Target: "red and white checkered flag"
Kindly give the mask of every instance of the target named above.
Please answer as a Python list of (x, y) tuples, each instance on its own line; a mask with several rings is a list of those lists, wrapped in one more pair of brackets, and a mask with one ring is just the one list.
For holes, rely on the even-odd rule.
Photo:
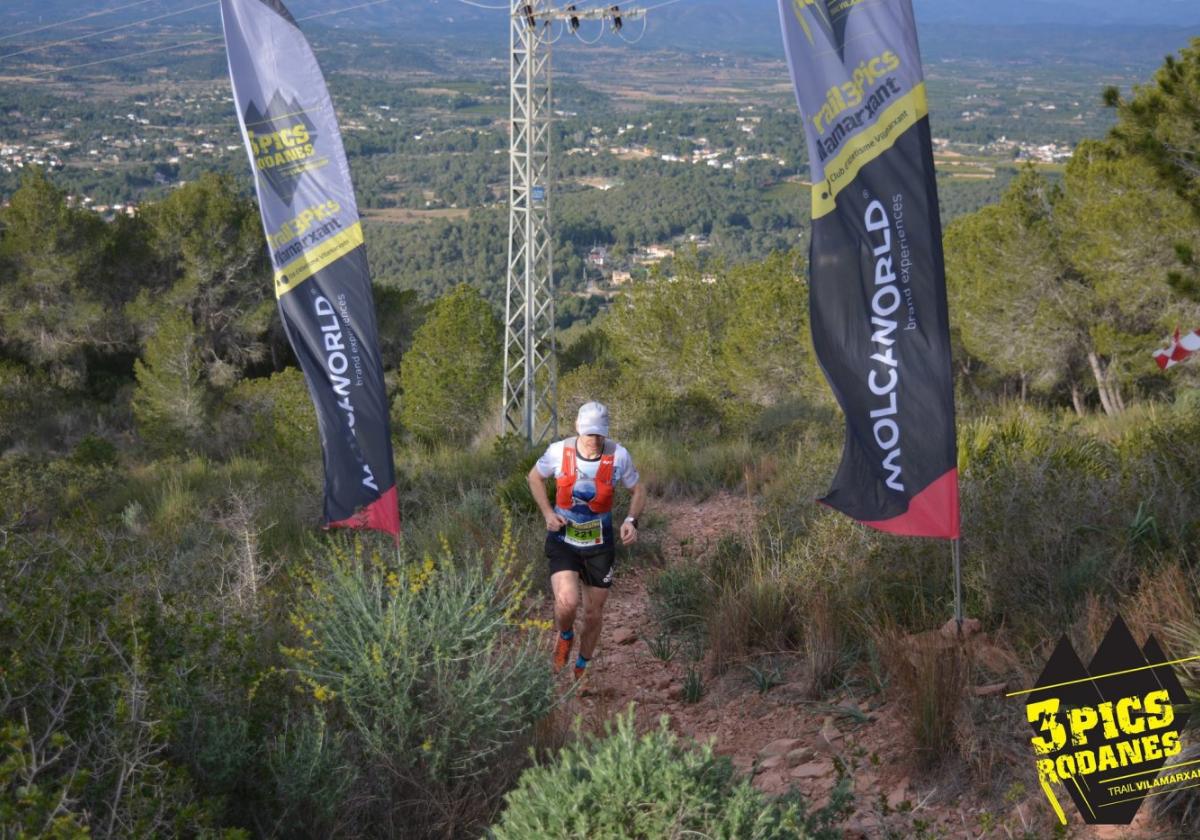
[(1200, 330), (1195, 330), (1181, 336), (1179, 328), (1177, 328), (1167, 348), (1155, 351), (1153, 355), (1160, 369), (1167, 369), (1185, 360), (1198, 350), (1200, 350)]

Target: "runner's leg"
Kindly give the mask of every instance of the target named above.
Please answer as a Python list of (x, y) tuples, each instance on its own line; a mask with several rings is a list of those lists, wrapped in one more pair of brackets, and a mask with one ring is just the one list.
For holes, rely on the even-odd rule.
[(609, 592), (607, 588), (584, 585), (584, 625), (581, 633), (579, 651), (581, 656), (588, 660), (592, 658), (603, 625), (603, 611)]
[(580, 601), (579, 573), (573, 571), (559, 571), (551, 574), (551, 584), (554, 596), (555, 606), (555, 619), (556, 629), (560, 632), (565, 632), (573, 629)]

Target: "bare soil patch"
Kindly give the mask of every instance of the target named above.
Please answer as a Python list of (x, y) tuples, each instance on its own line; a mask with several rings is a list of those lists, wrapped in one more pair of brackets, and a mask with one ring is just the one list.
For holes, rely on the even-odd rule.
[(427, 210), (403, 208), (366, 209), (362, 215), (368, 220), (378, 222), (396, 224), (408, 224), (429, 222), (442, 219), (466, 219), (469, 215), (469, 209), (453, 208)]

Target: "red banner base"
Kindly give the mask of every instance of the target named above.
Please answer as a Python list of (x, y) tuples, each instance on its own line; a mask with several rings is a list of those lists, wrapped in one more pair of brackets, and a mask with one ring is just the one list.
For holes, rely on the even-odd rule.
[(382, 531), (391, 534), (398, 543), (401, 529), (397, 489), (394, 485), (382, 494), (376, 501), (358, 511), (352, 516), (346, 519), (329, 523), (325, 528), (364, 528)]
[(952, 469), (936, 480), (910, 500), (908, 511), (900, 516), (878, 521), (864, 521), (861, 523), (878, 530), (898, 535), (950, 539), (958, 539), (960, 535), (960, 517), (957, 470)]

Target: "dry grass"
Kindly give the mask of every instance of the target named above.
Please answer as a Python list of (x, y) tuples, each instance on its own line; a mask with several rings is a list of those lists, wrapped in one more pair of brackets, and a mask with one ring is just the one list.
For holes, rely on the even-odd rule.
[(1153, 633), (1160, 641), (1168, 634), (1168, 628), (1195, 619), (1199, 605), (1198, 596), (1200, 592), (1193, 572), (1184, 568), (1178, 561), (1171, 561), (1145, 578), (1133, 597), (1123, 605), (1121, 611), (1136, 639), (1143, 640)]
[(719, 549), (707, 572), (713, 600), (707, 622), (709, 651), (714, 672), (719, 674), (736, 664), (746, 662), (753, 652), (796, 651), (808, 632), (812, 618), (810, 605), (802, 595), (800, 582), (789, 565), (782, 542), (768, 535), (755, 537), (748, 548), (739, 548), (724, 557)]
[[(1031, 787), (1034, 782), (1024, 704), (1006, 696), (1004, 692), (1026, 687), (1032, 683), (1033, 677), (1021, 655), (1000, 634), (980, 634), (969, 639), (971, 671), (966, 689), (965, 701), (956, 725), (956, 743), (959, 755), (970, 770), (972, 779), (982, 790), (1002, 791), (1016, 781)], [(973, 687), (1004, 685), (1001, 691), (980, 696)]]
[(745, 492), (749, 496), (754, 496), (758, 494), (775, 479), (779, 471), (779, 461), (773, 454), (769, 453), (755, 461), (749, 462), (743, 465), (743, 479)]
[(934, 631), (909, 636), (895, 629), (879, 631), (877, 643), (889, 676), (891, 691), (910, 716), (908, 721), (918, 764), (924, 769), (931, 769), (959, 754), (959, 733), (975, 668), (971, 645)]
[(1200, 604), (1200, 591), (1193, 573), (1174, 559), (1143, 575), (1132, 594), (1115, 602), (1112, 598), (1092, 593), (1088, 594), (1076, 620), (1069, 631), (1072, 642), (1085, 662), (1089, 657), (1089, 653), (1097, 649), (1118, 613), (1124, 618), (1135, 639), (1142, 643), (1153, 634), (1161, 643), (1169, 634), (1169, 628), (1194, 619)]
[(571, 712), (567, 705), (560, 703), (554, 706), (549, 713), (535, 724), (531, 739), (531, 749), (539, 761), (551, 760), (573, 737)]
[(844, 639), (833, 610), (826, 599), (814, 599), (809, 605), (803, 646), (806, 670), (811, 682), (813, 696), (818, 697), (834, 686), (841, 673)]

